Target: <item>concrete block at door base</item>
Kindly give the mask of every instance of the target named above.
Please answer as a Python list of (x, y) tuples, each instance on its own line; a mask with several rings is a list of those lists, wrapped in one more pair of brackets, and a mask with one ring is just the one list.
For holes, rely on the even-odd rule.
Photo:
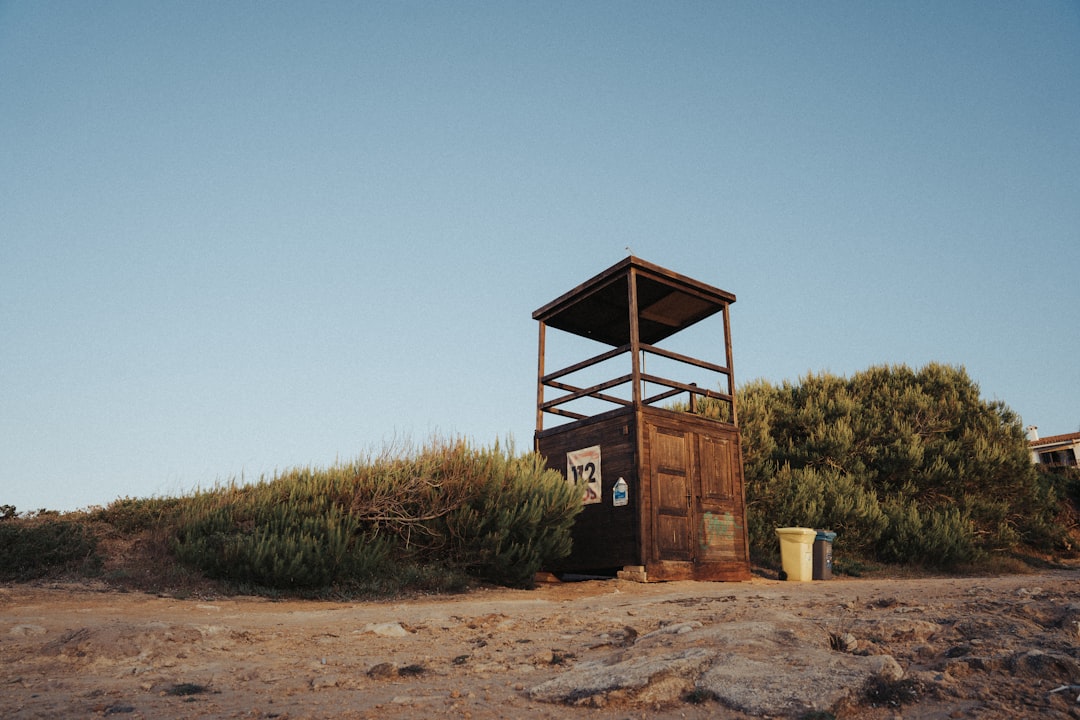
[(639, 582), (643, 583), (647, 582), (647, 578), (646, 571), (644, 566), (624, 566), (623, 569), (617, 572), (618, 579)]

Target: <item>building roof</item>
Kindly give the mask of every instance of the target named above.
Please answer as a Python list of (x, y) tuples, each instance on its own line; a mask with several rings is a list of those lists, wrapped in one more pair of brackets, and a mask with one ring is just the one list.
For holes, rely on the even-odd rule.
[(1051, 445), (1072, 443), (1073, 442), (1080, 442), (1080, 432), (1050, 436), (1029, 441), (1029, 446), (1033, 448)]

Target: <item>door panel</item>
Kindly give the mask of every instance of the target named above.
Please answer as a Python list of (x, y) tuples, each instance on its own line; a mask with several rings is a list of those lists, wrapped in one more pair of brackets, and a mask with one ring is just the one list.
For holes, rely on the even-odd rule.
[(731, 437), (700, 435), (698, 439), (698, 467), (701, 486), (701, 492), (695, 526), (698, 557), (704, 561), (729, 561), (744, 560), (745, 549), (744, 532), (741, 522), (741, 500), (742, 490), (736, 466), (738, 459), (738, 449)]
[(652, 427), (655, 442), (652, 447), (653, 453), (653, 460), (656, 466), (675, 471), (685, 472), (687, 465), (687, 445), (684, 433), (674, 430)]
[(657, 472), (659, 503), (659, 507), (668, 513), (685, 516), (688, 508), (688, 497), (690, 493), (686, 475), (661, 469)]
[(653, 482), (656, 511), (654, 530), (654, 539), (659, 560), (688, 561), (692, 559), (691, 480), (688, 471), (688, 443), (685, 434), (681, 432), (650, 426), (649, 431), (651, 454), (651, 473)]
[[(655, 538), (660, 558), (664, 560), (691, 560), (690, 552), (691, 544), (689, 516), (684, 506), (681, 512), (661, 512), (657, 518)], [(661, 475), (659, 479), (663, 482), (666, 476)]]
[(699, 452), (703, 501), (707, 499), (714, 501), (729, 502), (735, 498), (734, 484), (733, 449), (731, 439), (722, 437), (699, 436), (700, 446)]

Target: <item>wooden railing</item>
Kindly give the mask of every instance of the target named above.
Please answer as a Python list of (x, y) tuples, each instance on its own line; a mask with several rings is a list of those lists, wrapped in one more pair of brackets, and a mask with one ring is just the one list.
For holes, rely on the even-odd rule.
[(623, 374), (609, 380), (585, 387), (581, 387), (565, 382), (563, 378), (628, 353), (632, 350), (631, 344), (626, 344), (540, 377), (541, 397), (544, 388), (551, 388), (566, 393), (556, 398), (540, 402), (540, 411), (578, 420), (585, 419), (591, 416), (559, 407), (573, 401), (589, 398), (625, 407), (634, 405), (632, 400), (605, 392), (619, 386), (637, 382), (643, 387), (646, 383), (668, 388), (661, 392), (642, 399), (642, 405), (651, 405), (687, 393), (689, 398), (688, 405), (691, 412), (696, 412), (698, 398), (707, 398), (734, 405), (734, 400), (730, 369), (726, 367), (647, 344), (639, 345), (643, 356), (650, 354), (723, 375), (727, 379), (728, 393), (705, 389), (694, 383), (686, 383), (640, 371), (636, 379), (633, 373)]

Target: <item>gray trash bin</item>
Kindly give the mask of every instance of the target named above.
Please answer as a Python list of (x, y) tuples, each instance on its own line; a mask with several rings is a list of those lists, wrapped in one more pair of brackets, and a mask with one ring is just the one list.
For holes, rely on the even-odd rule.
[(832, 578), (832, 545), (837, 533), (818, 529), (813, 547), (813, 563), (812, 580), (828, 580)]

